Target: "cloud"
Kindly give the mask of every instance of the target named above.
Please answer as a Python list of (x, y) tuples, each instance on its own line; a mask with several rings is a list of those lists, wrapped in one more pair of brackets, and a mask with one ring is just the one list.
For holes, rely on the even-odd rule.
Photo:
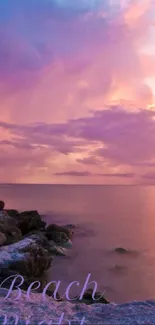
[[(69, 120), (65, 123), (50, 123), (40, 123), (25, 125), (17, 125), (0, 122), (0, 126), (10, 132), (14, 141), (12, 144), (17, 145), (23, 144), (23, 146), (31, 143), (32, 146), (47, 146), (58, 152), (67, 154), (85, 151), (87, 146), (91, 145), (92, 147), (89, 157), (77, 158), (77, 162), (90, 165), (98, 163), (100, 158), (111, 161), (116, 164), (133, 165), (144, 165), (148, 163), (151, 164), (153, 159), (155, 158), (154, 150), (155, 144), (155, 112), (151, 110), (140, 109), (139, 111), (129, 111), (121, 107), (112, 106), (100, 111), (94, 111), (91, 116), (83, 118)], [(93, 146), (98, 148), (93, 153)], [(6, 145), (10, 145), (10, 142), (5, 142)]]
[(149, 172), (145, 174), (144, 174), (140, 177), (143, 179), (149, 180), (153, 180), (154, 182), (155, 178), (155, 171), (151, 172)]
[(96, 177), (97, 176), (101, 177), (120, 178), (132, 178), (136, 175), (133, 173), (117, 173), (113, 174), (115, 173), (109, 174), (93, 174), (87, 171), (71, 171), (65, 172), (66, 171), (62, 172), (56, 173), (53, 175), (60, 176), (64, 176), (83, 177), (92, 176)]
[(154, 72), (154, 53), (152, 49), (153, 42), (149, 43), (153, 19), (154, 2), (148, 0), (140, 1), (129, 1), (121, 10), (108, 1), (94, 1), (82, 0), (76, 1), (62, 0), (0, 0), (0, 110), (2, 118), (0, 125), (0, 177), (4, 179), (3, 166), (8, 170), (7, 179), (29, 181), (33, 174), (33, 179), (39, 181), (57, 181), (59, 173), (66, 173), (67, 180), (73, 177), (70, 173), (78, 171), (82, 176), (83, 183), (87, 179), (104, 182), (104, 177), (109, 182), (114, 178), (131, 181), (132, 174), (139, 175), (155, 165), (154, 147), (155, 143), (154, 111), (147, 110), (149, 104), (153, 104), (154, 94), (152, 90)]
[(90, 172), (86, 171), (81, 172), (83, 171), (69, 171), (67, 172), (62, 172), (56, 173), (53, 175), (60, 176), (71, 176), (82, 177), (93, 176)]
[(76, 159), (77, 162), (85, 165), (97, 165), (101, 162), (97, 159), (98, 158), (94, 156), (90, 156), (82, 159)]
[(136, 175), (133, 173), (114, 173), (116, 174), (113, 173), (109, 174), (111, 173), (107, 174), (98, 174), (98, 176), (109, 177), (116, 178), (114, 177), (123, 178), (134, 178)]

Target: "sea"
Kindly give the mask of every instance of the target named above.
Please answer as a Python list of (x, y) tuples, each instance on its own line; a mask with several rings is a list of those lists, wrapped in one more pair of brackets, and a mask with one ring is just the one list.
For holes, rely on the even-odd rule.
[[(60, 256), (55, 258), (50, 269), (46, 272), (46, 276), (49, 281), (60, 281), (60, 292), (62, 295), (70, 282), (77, 281), (80, 283), (80, 287), (75, 285), (73, 291), (74, 295), (79, 294), (78, 290), (83, 286), (89, 274), (90, 281), (95, 281), (98, 286), (98, 291), (104, 292), (106, 297), (112, 302), (119, 303), (130, 302), (134, 300), (142, 300), (155, 299), (155, 186), (124, 186), (78, 185), (46, 185), (0, 184), (0, 200), (4, 200), (6, 205), (5, 209), (16, 209), (20, 211), (29, 210), (37, 210), (48, 224), (52, 223), (56, 223), (60, 225), (70, 224), (74, 224), (78, 225), (73, 238), (73, 247), (68, 249), (66, 256)], [(126, 249), (127, 253), (122, 254), (114, 250), (119, 247)]]

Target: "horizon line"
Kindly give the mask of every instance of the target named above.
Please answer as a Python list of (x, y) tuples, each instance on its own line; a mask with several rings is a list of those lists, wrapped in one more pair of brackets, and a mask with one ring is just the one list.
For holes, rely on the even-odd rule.
[(129, 184), (95, 184), (97, 183), (93, 184), (89, 184), (87, 183), (83, 184), (73, 183), (75, 184), (65, 183), (0, 183), (0, 187), (2, 185), (47, 185), (52, 186), (50, 185), (59, 186), (155, 186), (155, 182), (154, 184), (145, 183), (147, 184), (142, 183), (144, 184), (137, 183)]

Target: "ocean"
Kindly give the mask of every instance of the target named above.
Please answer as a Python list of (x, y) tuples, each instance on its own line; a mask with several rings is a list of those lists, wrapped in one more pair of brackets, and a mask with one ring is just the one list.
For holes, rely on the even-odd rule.
[[(56, 223), (62, 225), (70, 223), (78, 224), (78, 227), (73, 238), (73, 248), (69, 249), (66, 257), (56, 257), (46, 275), (49, 281), (61, 281), (61, 292), (72, 281), (79, 281), (81, 285), (85, 282), (87, 275), (91, 273), (91, 280), (97, 282), (99, 291), (104, 291), (107, 298), (113, 302), (120, 303), (138, 300), (155, 299), (155, 186), (124, 186), (56, 185), (0, 185), (0, 200), (4, 200), (6, 204), (6, 209), (16, 209), (20, 211), (29, 210), (37, 210), (41, 214), (48, 223)], [(119, 254), (113, 250), (117, 247), (122, 247), (128, 250), (129, 254)], [(73, 294), (77, 293), (78, 288), (75, 288)]]

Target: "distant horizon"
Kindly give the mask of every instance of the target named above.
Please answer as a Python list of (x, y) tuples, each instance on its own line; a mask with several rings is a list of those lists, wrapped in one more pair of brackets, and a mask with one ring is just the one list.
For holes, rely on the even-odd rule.
[(74, 183), (70, 184), (72, 183), (69, 184), (65, 183), (56, 183), (58, 184), (54, 183), (0, 183), (0, 187), (2, 185), (47, 185), (52, 186), (50, 185), (55, 186), (147, 186), (145, 187), (150, 186), (155, 186), (155, 182), (154, 184), (141, 184), (143, 183), (139, 184), (137, 183), (131, 184), (88, 184), (78, 183), (72, 184)]

